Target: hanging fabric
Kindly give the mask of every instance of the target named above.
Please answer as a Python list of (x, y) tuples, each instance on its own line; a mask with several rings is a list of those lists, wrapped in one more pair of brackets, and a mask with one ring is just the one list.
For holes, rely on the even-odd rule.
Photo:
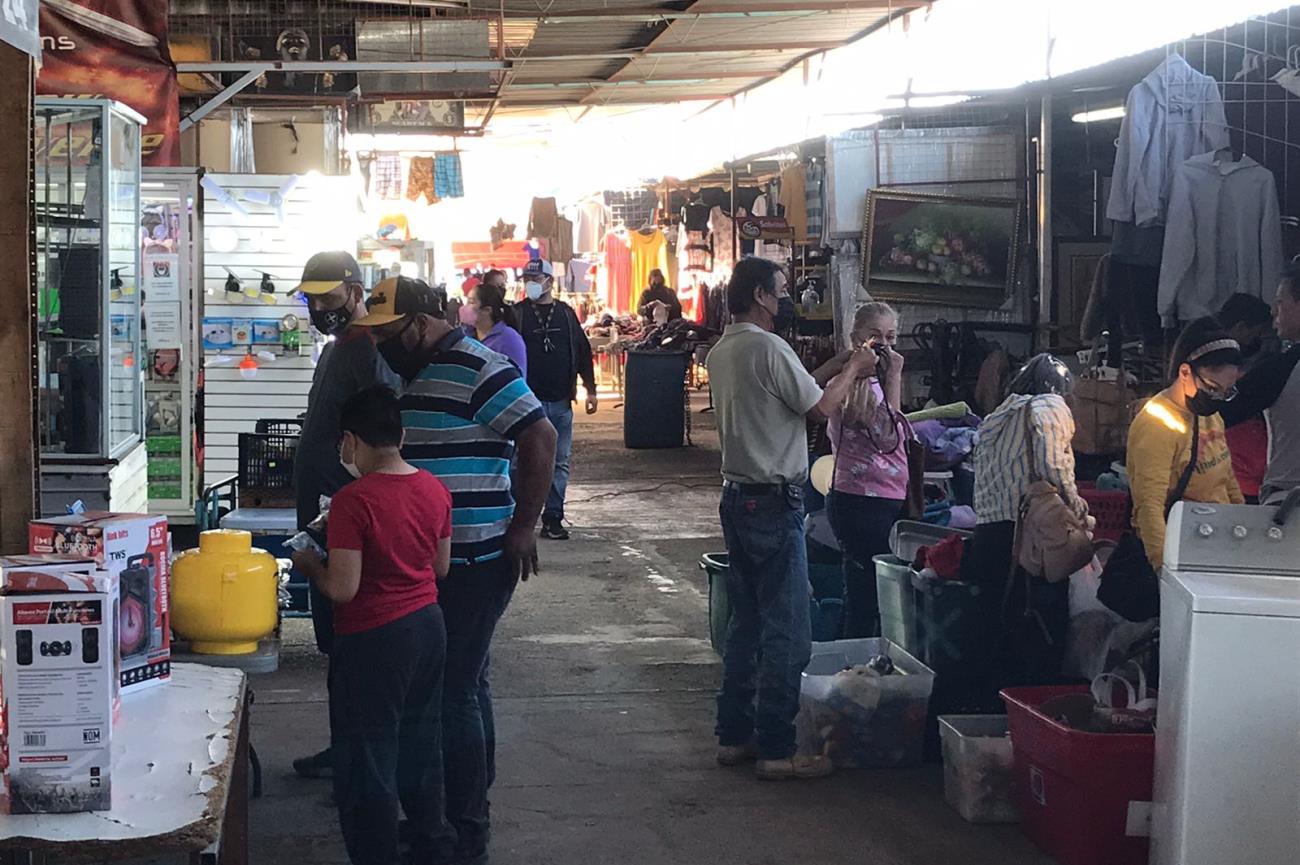
[(434, 157), (411, 157), (406, 193), (406, 198), (411, 201), (417, 201), (424, 195), (429, 205), (435, 204), (440, 200), (436, 190), (434, 178)]
[(629, 233), (628, 238), (631, 255), (631, 281), (632, 291), (629, 308), (635, 310), (639, 305), (640, 295), (648, 285), (650, 272), (657, 269), (664, 273), (666, 280), (671, 284), (673, 277), (669, 268), (666, 237), (662, 231), (656, 228), (649, 232), (633, 231)]
[(723, 280), (729, 280), (736, 263), (734, 220), (724, 212), (721, 207), (715, 206), (711, 211), (709, 223), (710, 227), (712, 252), (712, 270), (714, 277)]
[(809, 241), (805, 170), (801, 164), (793, 163), (784, 170), (780, 177), (780, 187), (778, 202), (783, 209), (784, 216), (787, 222), (794, 231), (794, 240), (799, 241)]
[(807, 222), (807, 239), (812, 243), (825, 244), (823, 239), (824, 229), (824, 164), (817, 162), (809, 164), (805, 170), (805, 211)]
[(435, 191), (436, 195), (442, 198), (457, 198), (464, 197), (464, 187), (459, 153), (440, 153), (435, 156), (434, 177)]
[(632, 259), (630, 250), (626, 242), (615, 233), (611, 232), (606, 235), (604, 242), (605, 258), (604, 266), (599, 273), (603, 283), (601, 287), (607, 306), (616, 314), (625, 314), (632, 310)]

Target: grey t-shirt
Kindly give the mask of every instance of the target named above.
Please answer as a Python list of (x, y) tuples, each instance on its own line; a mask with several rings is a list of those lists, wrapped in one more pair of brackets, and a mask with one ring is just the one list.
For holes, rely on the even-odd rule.
[(339, 427), (342, 404), (355, 393), (374, 384), (385, 384), (400, 392), (402, 382), (381, 357), (368, 331), (362, 328), (349, 328), (343, 336), (327, 344), (323, 350), (314, 373), (294, 468), (298, 524), (301, 529), (319, 514), (319, 496), (331, 496), (352, 479), (340, 462), (338, 448), (340, 437)]
[(802, 484), (808, 475), (809, 468), (806, 415), (820, 400), (824, 391), (804, 367), (792, 348), (781, 338), (750, 323), (729, 324), (721, 340), (710, 350), (707, 361), (721, 443), (724, 479), (739, 483), (768, 484), (779, 483)]
[(1257, 364), (1238, 382), (1239, 395), (1219, 409), (1226, 426), (1230, 427), (1263, 413), (1267, 422), (1269, 433), (1268, 465), (1261, 489), (1261, 501), (1266, 501), (1277, 494), (1287, 492), (1300, 485), (1300, 344), (1296, 344), (1282, 354), (1268, 358)]

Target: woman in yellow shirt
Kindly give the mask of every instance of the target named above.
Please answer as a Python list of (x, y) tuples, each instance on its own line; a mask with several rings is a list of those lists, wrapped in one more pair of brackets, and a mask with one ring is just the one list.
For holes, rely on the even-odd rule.
[(1239, 345), (1210, 317), (1189, 323), (1175, 344), (1170, 370), (1172, 384), (1148, 401), (1132, 423), (1128, 437), (1127, 464), (1133, 503), (1133, 524), (1153, 567), (1158, 571), (1163, 561), (1167, 509), (1192, 459), (1194, 432), (1196, 440), (1196, 463), (1180, 499), (1209, 503), (1240, 503), (1244, 502), (1232, 466), (1219, 408), (1234, 397), (1243, 357)]

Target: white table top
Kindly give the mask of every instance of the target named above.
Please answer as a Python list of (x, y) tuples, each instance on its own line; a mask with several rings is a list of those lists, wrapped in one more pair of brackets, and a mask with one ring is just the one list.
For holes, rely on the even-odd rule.
[(123, 696), (121, 717), (113, 730), (112, 753), (113, 807), (111, 811), (44, 815), (0, 815), (0, 848), (49, 847), (76, 842), (80, 852), (88, 841), (126, 851), (139, 844), (142, 855), (151, 851), (150, 841), (182, 849), (201, 849), (217, 839), (224, 811), (245, 687), (242, 671), (179, 663), (172, 666), (172, 682)]

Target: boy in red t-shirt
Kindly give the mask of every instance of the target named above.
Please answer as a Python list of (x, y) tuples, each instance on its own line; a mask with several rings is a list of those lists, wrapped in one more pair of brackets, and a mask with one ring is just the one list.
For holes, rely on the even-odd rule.
[(342, 405), (340, 460), (356, 479), (333, 496), (327, 523), (329, 562), (312, 553), (296, 552), (294, 562), (333, 604), (335, 641), (330, 664), (330, 740), (335, 757), (334, 790), (346, 847), (354, 865), (388, 864), (399, 861), (399, 804), (410, 824), (413, 862), (448, 862), (454, 854), (455, 835), (445, 820), (440, 713), (446, 634), (436, 584), (450, 569), (451, 497), (444, 485), (431, 474), (407, 464), (399, 455), (404, 433), (397, 396), (384, 386), (361, 390)]

